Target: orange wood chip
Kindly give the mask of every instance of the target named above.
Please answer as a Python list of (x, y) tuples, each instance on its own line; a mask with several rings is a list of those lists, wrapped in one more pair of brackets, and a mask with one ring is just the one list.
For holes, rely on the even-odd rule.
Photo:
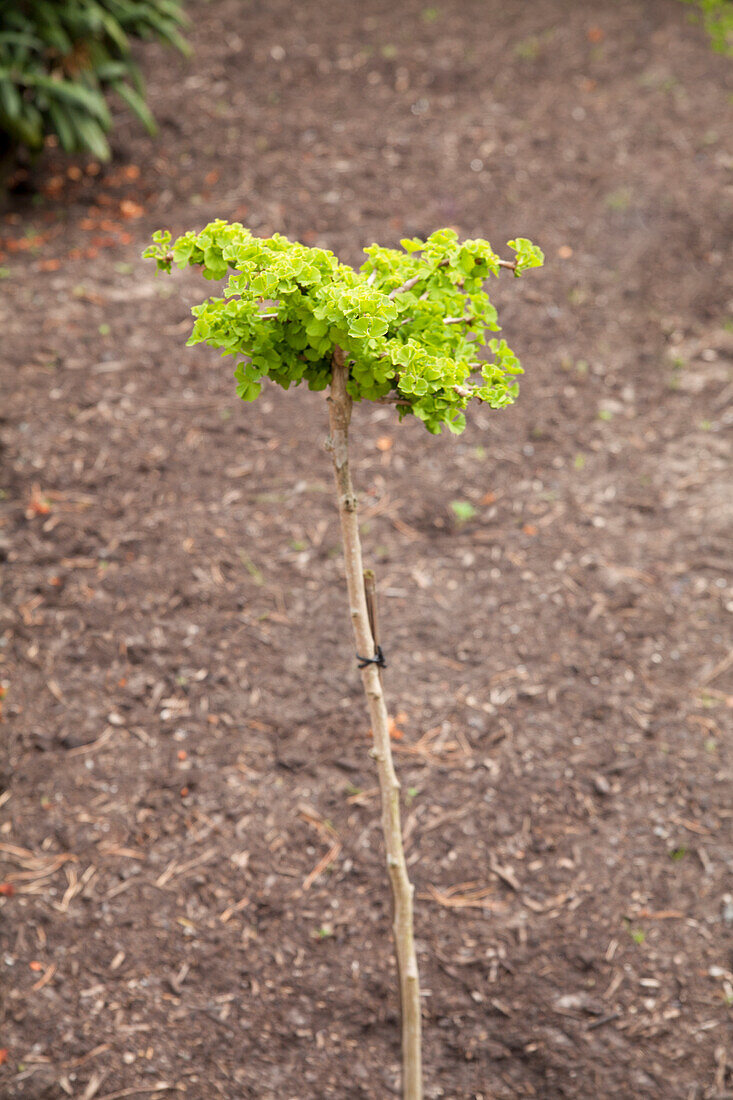
[(140, 217), (144, 214), (144, 209), (140, 204), (129, 199), (123, 199), (120, 204), (120, 212), (124, 219), (135, 219)]

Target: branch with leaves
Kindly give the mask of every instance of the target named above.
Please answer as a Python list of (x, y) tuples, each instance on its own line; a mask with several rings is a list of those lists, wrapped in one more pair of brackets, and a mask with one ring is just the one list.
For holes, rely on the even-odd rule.
[[(461, 432), (465, 426), (464, 410), (473, 399), (498, 409), (511, 404), (517, 395), (518, 359), (504, 340), (486, 335), (498, 331), (497, 312), (483, 286), (489, 277), (508, 267), (516, 276), (543, 263), (543, 252), (524, 237), (508, 243), (516, 254), (514, 260), (502, 260), (484, 239), (460, 241), (453, 229), (438, 230), (425, 240), (405, 239), (401, 251), (374, 245), (364, 249), (367, 259), (358, 270), (341, 263), (330, 251), (307, 247), (277, 234), (267, 240), (255, 237), (244, 226), (217, 220), (198, 233), (190, 232), (173, 242), (169, 232), (159, 232), (145, 254), (163, 271), (194, 265), (209, 281), (228, 279), (222, 291), (192, 309), (196, 320), (188, 344), (206, 343), (237, 360), (234, 371), (239, 396), (248, 402), (257, 399), (265, 377), (286, 389), (304, 383), (312, 390), (329, 390), (330, 452), (332, 456), (344, 554), (346, 582), (357, 659), (370, 717), (381, 796), (381, 818), (393, 905), (393, 932), (398, 969), (402, 1027), (403, 1100), (422, 1100), (420, 991), (413, 922), (413, 887), (409, 880), (402, 838), (399, 783), (392, 758), (389, 718), (382, 685), (383, 654), (376, 630), (376, 594), (373, 574), (363, 568), (357, 501), (350, 472), (349, 433), (354, 402), (394, 403), (399, 418), (416, 415), (431, 433)], [(486, 344), (494, 356), (490, 362), (479, 360), (478, 351)]]
[(503, 339), (488, 339), (493, 362), (479, 361), (477, 352), (486, 342), (486, 332), (498, 331), (497, 313), (483, 287), (487, 278), (509, 265), (516, 276), (542, 263), (542, 252), (523, 237), (509, 243), (517, 255), (514, 261), (502, 261), (484, 239), (459, 241), (455, 232), (444, 228), (425, 240), (402, 240), (403, 251), (373, 245), (364, 250), (368, 258), (358, 271), (339, 262), (331, 252), (294, 243), (277, 234), (263, 241), (240, 225), (217, 220), (199, 233), (189, 232), (172, 244), (169, 232), (159, 233), (146, 253), (163, 268), (195, 266), (211, 281), (230, 276), (222, 294), (194, 308), (196, 320), (189, 344), (204, 342), (240, 359), (235, 371), (238, 395), (248, 401), (256, 399), (265, 376), (285, 388), (305, 382), (311, 390), (323, 390), (330, 384), (334, 346), (342, 348), (350, 366), (347, 393), (356, 401), (398, 396), (400, 415), (414, 414), (435, 434), (443, 427), (458, 433), (465, 427), (464, 409), (473, 398), (498, 409), (512, 403), (518, 391), (513, 377), (521, 372), (519, 361)]

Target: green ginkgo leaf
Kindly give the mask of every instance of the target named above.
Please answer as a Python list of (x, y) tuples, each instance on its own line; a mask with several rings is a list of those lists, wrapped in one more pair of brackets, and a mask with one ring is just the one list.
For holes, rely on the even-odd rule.
[[(498, 329), (496, 311), (484, 287), (485, 280), (501, 270), (488, 240), (459, 241), (453, 229), (438, 230), (424, 240), (406, 239), (400, 251), (373, 244), (365, 249), (366, 259), (358, 271), (339, 262), (331, 253), (296, 243), (278, 234), (266, 239), (255, 238), (244, 226), (218, 219), (199, 232), (189, 232), (173, 243), (169, 232), (158, 232), (144, 256), (155, 260), (159, 269), (168, 272), (172, 264), (199, 267), (207, 280), (226, 280), (220, 293), (194, 308), (195, 323), (189, 344), (203, 342), (241, 360), (235, 371), (239, 396), (250, 402), (258, 396), (264, 376), (286, 389), (304, 383), (313, 391), (328, 387), (335, 348), (340, 347), (350, 365), (349, 392), (354, 400), (394, 400), (400, 418), (414, 414), (431, 433), (464, 431), (466, 406), (474, 399), (496, 409), (512, 403), (518, 393), (513, 377), (522, 371), (518, 359), (503, 337), (487, 341), (495, 361), (488, 363), (478, 355), (486, 329)], [(542, 253), (524, 237), (511, 242), (522, 270), (541, 263)]]

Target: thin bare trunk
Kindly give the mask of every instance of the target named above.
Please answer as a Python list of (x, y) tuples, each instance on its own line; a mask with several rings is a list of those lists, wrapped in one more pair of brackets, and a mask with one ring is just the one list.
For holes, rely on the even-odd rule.
[[(388, 717), (378, 664), (371, 663), (360, 669), (368, 705), (381, 793), (382, 821), (394, 914), (393, 930), (399, 977), (402, 1029), (403, 1100), (422, 1100), (421, 1023), (419, 980), (413, 930), (413, 887), (409, 880), (402, 839), (400, 812), (400, 785), (394, 769), (390, 741)], [(329, 444), (332, 455), (336, 480), (350, 609), (357, 654), (370, 658), (375, 655), (375, 642), (370, 626), (365, 589), (356, 500), (349, 470), (348, 435), (352, 403), (346, 389), (348, 370), (342, 350), (336, 347), (333, 358), (333, 370), (329, 408), (331, 434)]]

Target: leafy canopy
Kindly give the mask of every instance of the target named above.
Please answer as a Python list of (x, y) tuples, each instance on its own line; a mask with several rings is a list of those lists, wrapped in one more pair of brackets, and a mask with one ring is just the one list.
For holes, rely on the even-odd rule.
[(401, 417), (410, 413), (422, 420), (429, 431), (439, 433), (444, 425), (457, 434), (465, 427), (464, 409), (472, 398), (498, 409), (512, 403), (518, 390), (514, 377), (522, 371), (516, 356), (502, 338), (487, 341), (494, 361), (478, 361), (477, 352), (489, 331), (498, 331), (497, 312), (482, 286), (490, 274), (498, 276), (501, 266), (512, 267), (516, 276), (543, 263), (542, 251), (522, 237), (508, 244), (517, 253), (514, 262), (501, 261), (485, 239), (460, 241), (452, 229), (437, 230), (424, 241), (416, 238), (401, 241), (402, 251), (373, 245), (364, 250), (367, 258), (358, 271), (340, 262), (332, 252), (295, 243), (278, 234), (268, 239), (258, 238), (240, 224), (217, 220), (198, 232), (188, 232), (173, 243), (169, 231), (157, 232), (144, 257), (156, 259), (158, 268), (169, 273), (172, 265), (199, 267), (207, 280), (228, 279), (220, 297), (212, 297), (192, 309), (196, 319), (188, 345), (204, 342), (239, 360), (235, 370), (238, 396), (250, 402), (258, 396), (265, 376), (286, 389), (305, 381), (311, 390), (323, 390), (330, 384), (335, 347), (343, 351), (350, 368), (348, 389), (352, 399), (394, 402)]

